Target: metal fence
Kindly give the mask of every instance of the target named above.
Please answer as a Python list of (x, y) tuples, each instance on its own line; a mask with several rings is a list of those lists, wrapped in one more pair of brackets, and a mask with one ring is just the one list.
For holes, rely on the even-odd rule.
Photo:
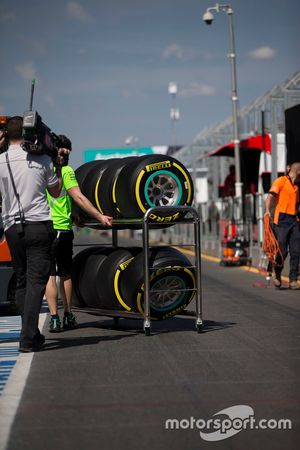
[[(235, 234), (249, 240), (249, 246), (250, 256), (259, 262), (261, 256), (261, 246), (263, 238), (264, 194), (246, 194), (243, 200), (242, 211), (239, 211), (239, 204), (234, 197), (229, 197), (224, 198), (208, 203), (201, 203), (196, 207), (201, 218), (201, 228), (202, 250), (207, 253), (221, 258), (222, 250), (222, 243), (225, 237), (231, 234)], [(178, 225), (172, 227), (156, 231), (154, 239), (167, 245), (178, 245), (190, 242), (192, 234), (190, 227)], [(238, 216), (243, 218), (237, 221)]]

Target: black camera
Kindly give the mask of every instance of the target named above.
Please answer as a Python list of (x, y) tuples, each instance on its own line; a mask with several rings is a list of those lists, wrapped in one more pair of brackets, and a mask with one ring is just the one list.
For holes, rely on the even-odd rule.
[[(56, 137), (56, 144), (58, 149), (60, 148), (64, 148), (69, 150), (70, 152), (72, 149), (72, 144), (69, 138), (68, 138), (64, 135), (59, 135), (57, 136)], [(60, 165), (64, 166), (68, 165), (69, 159), (69, 154), (62, 154), (61, 156), (63, 160), (63, 163)]]
[(23, 147), (27, 152), (37, 154), (46, 154), (50, 156), (54, 160), (56, 159), (58, 152), (59, 145), (58, 138), (55, 133), (52, 132), (51, 129), (44, 124), (41, 117), (37, 111), (25, 111), (23, 117), (23, 134), (24, 142)]

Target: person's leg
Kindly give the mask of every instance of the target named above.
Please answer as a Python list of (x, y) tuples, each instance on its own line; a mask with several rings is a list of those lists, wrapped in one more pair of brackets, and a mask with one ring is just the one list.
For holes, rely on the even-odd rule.
[(289, 236), (288, 237), (289, 241), (290, 263), (290, 268), (289, 277), (290, 283), (296, 282), (297, 284), (297, 281), (299, 274), (300, 248), (300, 227), (298, 223), (295, 223), (290, 230)]
[(47, 301), (49, 309), (51, 315), (57, 315), (58, 313), (58, 308), (57, 304), (58, 292), (56, 280), (56, 276), (52, 275), (49, 278), (46, 288), (45, 296), (46, 296)]
[(17, 306), (21, 315), (22, 315), (24, 307), (25, 294), (26, 290), (26, 252), (24, 242), (24, 236), (18, 234), (14, 225), (5, 232), (6, 241), (9, 247), (12, 258), (12, 263), (14, 270), (16, 274), (17, 283), (16, 288), (16, 300)]
[(50, 275), (47, 285), (45, 294), (47, 301), (49, 310), (51, 315), (48, 327), (49, 332), (57, 332), (61, 331), (61, 324), (58, 313), (58, 291), (56, 279), (56, 275)]
[(61, 296), (63, 300), (64, 305), (63, 328), (66, 329), (72, 329), (76, 328), (78, 324), (77, 323), (76, 318), (72, 312), (72, 283), (71, 276), (67, 276), (65, 277), (61, 277)]
[(72, 304), (72, 284), (71, 275), (66, 275), (68, 276), (64, 276), (60, 277), (60, 292), (63, 303), (64, 309), (64, 313), (68, 313), (71, 312)]
[[(281, 274), (284, 266), (284, 262), (287, 256), (288, 252), (288, 233), (289, 229), (290, 228), (281, 226), (275, 225), (274, 226), (274, 232), (277, 239), (279, 245), (280, 253), (277, 254), (276, 261), (276, 265), (274, 269), (275, 275), (275, 286), (280, 287), (281, 283)], [(278, 281), (278, 285), (276, 284), (276, 280)]]
[(59, 246), (59, 234), (56, 233), (56, 235), (52, 245), (51, 260), (51, 267), (50, 276), (47, 284), (46, 289), (45, 295), (47, 300), (49, 310), (51, 315), (48, 327), (49, 332), (57, 332), (61, 331), (61, 324), (58, 313), (58, 290), (56, 277), (57, 271), (57, 258)]
[(49, 277), (51, 265), (51, 249), (53, 234), (51, 223), (34, 224), (25, 225), (24, 229), (27, 260), (27, 280), (25, 300), (23, 314), (23, 330), (24, 334), (22, 339), (21, 346), (26, 349), (33, 346), (35, 337), (39, 334), (38, 325), (39, 314), (42, 301)]
[(56, 258), (57, 260), (57, 250), (59, 237), (57, 235), (52, 243), (51, 252), (51, 267), (50, 276), (46, 288), (45, 294), (49, 309), (51, 315), (56, 315), (58, 310), (57, 305), (58, 294), (58, 290), (56, 281), (57, 265)]
[[(25, 300), (26, 288), (26, 253), (24, 241), (24, 235), (18, 234), (14, 225), (5, 232), (6, 241), (9, 247), (12, 258), (12, 263), (14, 270), (16, 274), (16, 304), (21, 316), (23, 324), (23, 314)], [(22, 326), (20, 337), (20, 341), (22, 340), (23, 332), (23, 325)]]
[(60, 289), (61, 297), (63, 301), (64, 308), (63, 327), (65, 329), (72, 329), (77, 327), (76, 319), (71, 310), (72, 308), (72, 282), (71, 275), (72, 267), (73, 245), (74, 234), (73, 231), (69, 231), (60, 234), (59, 249), (57, 256), (58, 273), (60, 277)]

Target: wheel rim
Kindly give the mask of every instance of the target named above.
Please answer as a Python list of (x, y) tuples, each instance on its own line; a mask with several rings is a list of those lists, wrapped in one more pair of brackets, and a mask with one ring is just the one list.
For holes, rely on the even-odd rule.
[[(182, 301), (185, 296), (185, 292), (178, 291), (186, 288), (186, 284), (184, 280), (177, 276), (170, 275), (162, 278), (156, 282), (151, 286), (150, 295), (150, 304), (151, 308), (156, 310), (163, 311), (170, 309), (172, 309), (182, 302)], [(166, 292), (151, 292), (151, 290), (159, 291), (160, 290)]]
[(179, 204), (181, 200), (182, 196), (182, 189), (180, 181), (176, 175), (168, 171), (157, 171), (149, 177), (145, 185), (145, 196), (147, 201), (150, 206), (175, 206)]

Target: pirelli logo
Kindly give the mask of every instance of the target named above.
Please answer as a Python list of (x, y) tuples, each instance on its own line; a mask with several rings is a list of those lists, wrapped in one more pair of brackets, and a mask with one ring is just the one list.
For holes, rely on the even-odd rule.
[(147, 172), (149, 172), (163, 169), (172, 167), (171, 166), (171, 162), (169, 161), (163, 161), (161, 162), (152, 164), (145, 166)]
[(128, 259), (128, 260), (121, 264), (120, 263), (120, 268), (122, 271), (126, 269), (126, 268), (134, 258), (133, 256), (132, 258)]

